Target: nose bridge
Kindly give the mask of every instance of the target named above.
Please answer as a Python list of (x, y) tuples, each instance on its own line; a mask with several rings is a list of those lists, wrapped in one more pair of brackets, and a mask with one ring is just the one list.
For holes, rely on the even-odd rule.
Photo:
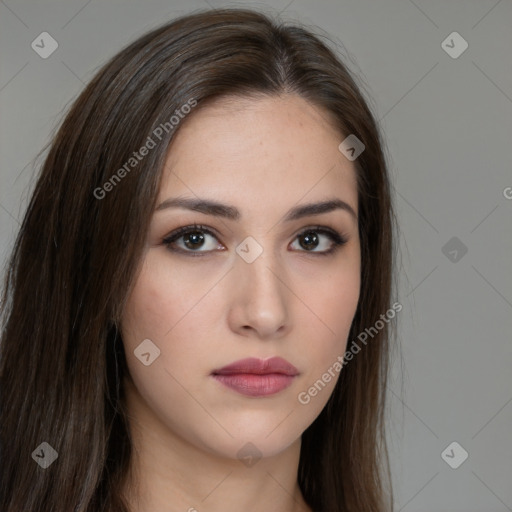
[(249, 264), (245, 263), (243, 266), (243, 273), (247, 275), (252, 285), (252, 288), (263, 293), (271, 295), (279, 294), (279, 289), (282, 283), (277, 277), (279, 275), (279, 271), (276, 266), (276, 258), (272, 256), (270, 251), (265, 252), (267, 253), (261, 255), (253, 262)]
[(236, 294), (242, 317), (238, 320), (246, 327), (252, 327), (262, 335), (267, 335), (278, 329), (285, 324), (288, 315), (287, 294), (285, 283), (286, 281), (283, 268), (273, 251), (269, 249), (264, 251), (250, 263), (238, 256), (235, 262), (235, 271), (233, 275), (238, 293)]

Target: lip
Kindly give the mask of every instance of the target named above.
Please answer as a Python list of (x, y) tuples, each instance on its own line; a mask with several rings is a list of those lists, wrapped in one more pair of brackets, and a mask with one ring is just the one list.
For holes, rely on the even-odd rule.
[(213, 378), (229, 388), (243, 395), (256, 397), (261, 396), (266, 396), (275, 394), (290, 386), (293, 380), (299, 373), (296, 367), (284, 359), (279, 357), (274, 357), (265, 360), (254, 358), (249, 358), (236, 361), (219, 369), (214, 370), (211, 374)]

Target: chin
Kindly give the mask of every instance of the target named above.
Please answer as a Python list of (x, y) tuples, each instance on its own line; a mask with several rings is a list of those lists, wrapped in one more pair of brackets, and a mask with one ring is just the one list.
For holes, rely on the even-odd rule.
[(308, 424), (301, 428), (292, 412), (289, 418), (285, 419), (289, 412), (280, 414), (277, 420), (273, 414), (271, 418), (263, 420), (260, 413), (260, 420), (255, 420), (252, 415), (232, 421), (219, 421), (229, 434), (220, 426), (214, 431), (202, 432), (199, 436), (204, 449), (218, 456), (233, 459), (240, 459), (246, 456), (263, 457), (271, 457), (279, 454), (301, 438), (302, 433)]

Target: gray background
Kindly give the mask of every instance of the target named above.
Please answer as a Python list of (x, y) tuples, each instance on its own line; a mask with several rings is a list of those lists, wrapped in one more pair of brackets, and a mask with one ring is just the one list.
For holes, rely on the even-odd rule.
[[(390, 385), (389, 435), (397, 511), (412, 512), (459, 511), (512, 511), (512, 274), (511, 269), (512, 157), (512, 2), (508, 0), (435, 1), (419, 0), (331, 0), (327, 1), (279, 0), (272, 2), (175, 1), (95, 0), (48, 1), (0, 0), (0, 164), (0, 263), (4, 263), (17, 231), (42, 157), (36, 158), (59, 123), (66, 108), (105, 60), (142, 33), (176, 16), (199, 8), (241, 5), (282, 13), (286, 19), (317, 26), (335, 41), (351, 70), (365, 82), (386, 139), (400, 229), (401, 260), (398, 299), (403, 305), (398, 332), (403, 358), (397, 357)], [(59, 43), (56, 51), (44, 60), (31, 47), (31, 43), (45, 30)], [(440, 454), (455, 440), (470, 455), (459, 468), (452, 469)], [(470, 45), (457, 59), (448, 55), (441, 43), (456, 30)], [(457, 445), (445, 460), (458, 462), (462, 452)], [(448, 39), (447, 44), (460, 51), (460, 41)]]

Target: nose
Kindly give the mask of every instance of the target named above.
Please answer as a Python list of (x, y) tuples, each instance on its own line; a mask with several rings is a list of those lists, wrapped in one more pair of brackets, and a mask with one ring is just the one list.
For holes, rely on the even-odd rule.
[(248, 263), (238, 256), (235, 261), (233, 271), (229, 273), (231, 281), (230, 286), (231, 294), (229, 317), (230, 329), (245, 337), (254, 337), (266, 340), (282, 337), (289, 329), (289, 309), (290, 291), (287, 285), (288, 281), (283, 268), (277, 261), (264, 251), (253, 263)]

